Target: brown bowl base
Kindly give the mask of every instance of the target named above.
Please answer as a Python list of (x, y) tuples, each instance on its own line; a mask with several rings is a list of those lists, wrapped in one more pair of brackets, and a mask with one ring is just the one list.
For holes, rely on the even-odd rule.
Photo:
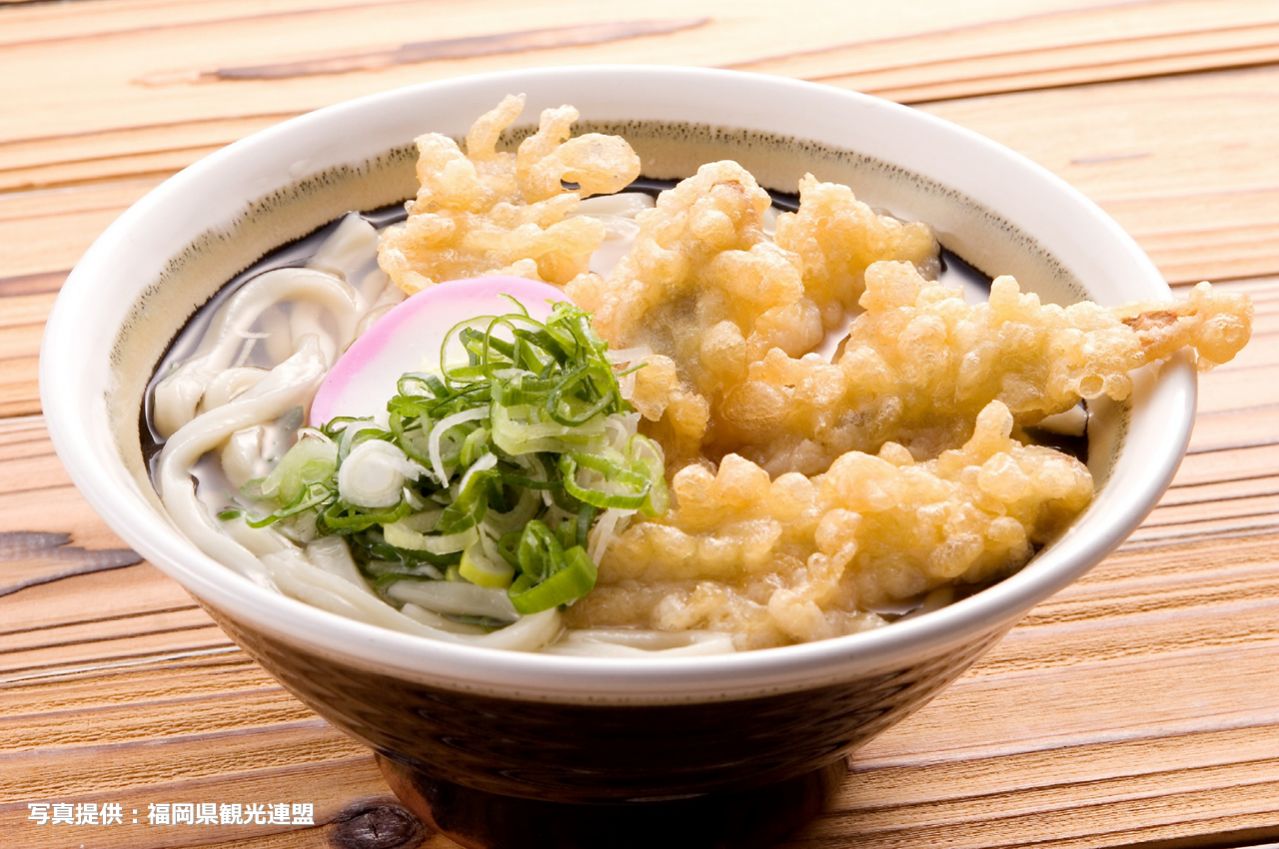
[(812, 772), (779, 783), (745, 790), (670, 799), (597, 804), (576, 804), (498, 795), (450, 782), (378, 754), (379, 767), (395, 795), (424, 822), (468, 849), (621, 849), (661, 847), (665, 849), (754, 849), (773, 846), (821, 812), (848, 772), (845, 758)]

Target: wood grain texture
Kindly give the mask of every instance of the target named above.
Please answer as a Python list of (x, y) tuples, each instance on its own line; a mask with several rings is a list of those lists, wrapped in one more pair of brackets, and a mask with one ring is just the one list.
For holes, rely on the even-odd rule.
[[(1087, 194), (1122, 223), (1174, 283), (1241, 278), (1279, 273), (1279, 253), (1272, 248), (1279, 239), (1279, 66), (970, 98), (927, 104), (924, 109), (993, 137), (1050, 168)], [(51, 293), (100, 230), (164, 177), (220, 144), (175, 149), (145, 155), (123, 154), (67, 164), (6, 167), (11, 162), (25, 161), (0, 139), (0, 241), (6, 256), (0, 268), (0, 298)], [(0, 416), (39, 412), (34, 370), (40, 330), (37, 319), (0, 344)], [(159, 128), (179, 139), (211, 129), (250, 132), (285, 116), (273, 114), (270, 118)], [(109, 149), (129, 150), (130, 133), (109, 134)], [(1192, 124), (1201, 128), (1194, 135), (1184, 132)]]
[[(238, 847), (264, 849), (364, 845), (377, 828), (386, 836), (401, 821), (370, 755), (304, 709), (223, 635), (183, 590), (127, 549), (80, 498), (52, 452), (39, 411), (34, 373), (42, 324), (63, 277), (87, 244), (121, 211), (169, 174), (227, 142), (306, 109), (395, 85), (481, 70), (574, 62), (629, 61), (714, 65), (787, 74), (883, 93), (985, 133), (1043, 163), (1096, 200), (1126, 226), (1176, 285), (1210, 277), (1257, 302), (1256, 339), (1236, 362), (1204, 376), (1192, 447), (1172, 487), (1133, 538), (1086, 577), (1038, 607), (988, 656), (926, 708), (855, 755), (850, 779), (830, 811), (790, 844), (811, 849), (846, 847), (1258, 847), (1279, 841), (1279, 258), (1279, 47), (1279, 6), (1268, 0), (1135, 2), (799, 3), (780, 17), (769, 3), (655, 1), (639, 7), (560, 0), (518, 5), (492, 0), (447, 5), (429, 0), (209, 0), (0, 3), (0, 334), (0, 844), (18, 847)], [(316, 826), (146, 826), (148, 802), (314, 802)], [(119, 802), (144, 820), (113, 827), (38, 828), (26, 821), (28, 801)], [(422, 832), (396, 845), (453, 846)]]
[[(1120, 68), (1129, 77), (1272, 62), (1279, 8), (1266, 0), (1080, 3), (1058, 0), (1036, 3), (1033, 12), (1014, 0), (980, 0), (947, 8), (880, 1), (853, 4), (799, 3), (783, 18), (766, 3), (699, 3), (695, 14), (680, 0), (656, 0), (624, 16), (617, 5), (560, 0), (524, 7), (493, 0), (476, 0), (443, 13), (430, 0), (380, 0), (371, 3), (289, 2), (263, 7), (235, 0), (174, 4), (112, 1), (82, 4), (74, 15), (50, 5), (9, 11), (0, 39), (0, 66), (22, 72), (0, 75), (0, 98), (11, 107), (0, 135), (0, 163), (34, 170), (5, 175), (10, 184), (41, 186), (98, 175), (87, 162), (123, 159), (105, 167), (136, 173), (193, 157), (286, 115), (387, 87), (482, 69), (563, 63), (679, 61), (824, 78), (906, 101), (970, 95), (1116, 79), (1115, 59), (1140, 54), (1161, 65), (1153, 74)], [(1069, 77), (1041, 81), (1027, 74), (1028, 63), (1051, 68), (1061, 53), (1074, 65)], [(48, 87), (27, 85), (32, 78), (59, 82), (51, 102)], [(877, 84), (875, 74), (897, 76)]]

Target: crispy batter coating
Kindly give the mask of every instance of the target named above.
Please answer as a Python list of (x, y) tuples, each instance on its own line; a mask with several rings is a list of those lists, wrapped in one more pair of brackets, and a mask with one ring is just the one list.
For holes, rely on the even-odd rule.
[(616, 347), (642, 343), (662, 352), (637, 373), (637, 407), (647, 418), (661, 422), (654, 430), (663, 437), (669, 460), (695, 458), (710, 426), (716, 383), (743, 378), (749, 360), (774, 346), (801, 352), (821, 338), (820, 318), (805, 300), (800, 275), (788, 256), (767, 240), (762, 224), (771, 199), (750, 174), (733, 161), (704, 164), (695, 175), (660, 195), (654, 208), (637, 216), (639, 231), (631, 249), (605, 278), (587, 274), (566, 287), (571, 298), (590, 312), (597, 332)]
[[(379, 242), (379, 263), (398, 286), (410, 293), (437, 282), (496, 273), (508, 273), (560, 284), (586, 271), (589, 258), (605, 237), (604, 226), (590, 217), (570, 217), (582, 198), (595, 194), (616, 192), (638, 177), (640, 162), (634, 151), (620, 137), (589, 134), (569, 139), (578, 112), (569, 105), (543, 111), (538, 131), (521, 143), (516, 153), (497, 151), (498, 139), (523, 111), (524, 96), (507, 96), (497, 107), (479, 118), (467, 134), (465, 152), (449, 137), (433, 132), (417, 138), (419, 193), (408, 205), (409, 217), (404, 223), (387, 229)], [(565, 189), (564, 182), (577, 184), (578, 189)]]
[[(592, 314), (595, 329), (614, 346), (651, 349), (633, 378), (630, 399), (666, 452), (673, 497), (666, 515), (634, 521), (612, 541), (600, 566), (598, 586), (567, 613), (572, 626), (718, 630), (733, 634), (739, 648), (771, 646), (838, 635), (884, 624), (875, 611), (962, 583), (984, 583), (1018, 568), (1080, 513), (1093, 497), (1088, 468), (1067, 454), (1019, 440), (1023, 428), (1088, 398), (1129, 396), (1133, 370), (1192, 347), (1202, 369), (1230, 360), (1249, 339), (1252, 311), (1249, 300), (1198, 284), (1184, 302), (1109, 308), (1087, 303), (1047, 305), (1008, 276), (994, 280), (988, 304), (968, 304), (958, 290), (925, 278), (939, 251), (929, 227), (877, 214), (843, 186), (803, 178), (798, 212), (779, 215), (772, 238), (764, 228), (770, 197), (738, 163), (707, 163), (637, 217), (638, 235), (629, 251), (605, 277), (587, 272), (587, 261), (604, 236), (598, 221), (567, 217), (585, 195), (617, 191), (638, 175), (639, 159), (618, 137), (569, 135), (577, 113), (570, 106), (544, 111), (539, 130), (513, 154), (497, 151), (497, 140), (522, 109), (522, 98), (508, 98), (471, 128), (464, 153), (450, 139), (433, 134), (418, 139), (421, 188), (406, 223), (383, 236), (379, 262), (409, 292), (434, 281), (504, 270), (564, 285), (569, 296)], [(829, 332), (848, 328), (843, 351), (833, 362), (813, 352)]]
[(594, 627), (633, 623), (666, 630), (708, 628), (733, 633), (741, 649), (823, 638), (875, 626), (878, 619), (865, 613), (955, 582), (984, 582), (1020, 566), (1090, 502), (1092, 478), (1079, 460), (1046, 447), (1022, 444), (1011, 436), (1013, 415), (997, 400), (980, 412), (972, 437), (960, 447), (919, 463), (900, 444), (888, 443), (875, 455), (849, 451), (826, 472), (811, 479), (792, 471), (772, 479), (765, 470), (738, 455), (725, 456), (714, 473), (703, 465), (688, 465), (673, 478), (677, 507), (661, 520), (634, 524), (618, 537), (603, 560), (598, 587), (570, 610), (571, 624)]
[(771, 198), (737, 162), (723, 161), (703, 165), (696, 174), (660, 196), (655, 208), (639, 215), (639, 233), (631, 250), (605, 278), (590, 275), (577, 278), (566, 288), (572, 298), (591, 313), (599, 333), (616, 346), (648, 345), (660, 354), (637, 377), (638, 407), (663, 438), (672, 464), (696, 457), (705, 446), (724, 442), (715, 432), (727, 399), (742, 386), (751, 364), (774, 350), (797, 357), (821, 343), (827, 328), (840, 324), (861, 291), (863, 272), (872, 261), (888, 258), (925, 264), (936, 258), (937, 246), (928, 227), (877, 215), (843, 186), (819, 182), (809, 174), (801, 183), (800, 212), (778, 216), (775, 243), (764, 232), (764, 216)]
[(861, 313), (852, 321), (842, 357), (833, 365), (816, 358), (796, 359), (775, 350), (751, 365), (748, 377), (727, 400), (722, 415), (732, 426), (729, 445), (773, 470), (795, 469), (810, 472), (823, 469), (847, 450), (874, 451), (890, 439), (907, 445), (917, 457), (933, 456), (965, 439), (978, 412), (994, 399), (1006, 404), (1022, 426), (1102, 395), (1121, 401), (1132, 391), (1131, 371), (1188, 347), (1196, 349), (1201, 369), (1229, 359), (1248, 340), (1252, 309), (1246, 298), (1198, 285), (1184, 303), (1112, 310), (1087, 301), (1064, 306), (1042, 303), (1034, 293), (1022, 293), (1013, 277), (995, 279), (988, 303), (971, 305), (955, 289), (922, 279), (908, 263), (878, 263), (868, 269)]
[(904, 222), (890, 216), (877, 214), (865, 204), (857, 200), (849, 187), (839, 184), (821, 182), (809, 173), (799, 183), (800, 206), (798, 212), (781, 214), (777, 220), (775, 238), (777, 245), (798, 255), (806, 293), (819, 305), (826, 329), (842, 326), (864, 289), (863, 274), (873, 262), (890, 259), (908, 261), (920, 267), (931, 265), (938, 255), (938, 246), (929, 227), (919, 222)]

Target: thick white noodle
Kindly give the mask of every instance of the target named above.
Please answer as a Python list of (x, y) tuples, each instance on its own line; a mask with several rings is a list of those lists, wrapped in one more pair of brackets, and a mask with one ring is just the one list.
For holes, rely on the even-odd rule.
[(345, 540), (338, 536), (328, 536), (319, 538), (307, 544), (304, 549), (307, 559), (316, 566), (345, 579), (358, 589), (371, 595), (372, 591), (361, 575)]
[(405, 615), (423, 624), (456, 634), (483, 635), (489, 630), (476, 625), (470, 625), (459, 622), (425, 609), (413, 603), (405, 603), (399, 611)]
[(610, 348), (606, 353), (607, 358), (615, 365), (623, 365), (635, 362), (653, 355), (653, 349), (647, 345), (638, 345), (624, 348)]
[(1064, 412), (1044, 417), (1034, 426), (1038, 429), (1071, 436), (1084, 436), (1087, 428), (1087, 411), (1080, 403)]
[(730, 653), (736, 650), (731, 635), (711, 631), (665, 632), (623, 629), (581, 629), (567, 631), (561, 640), (543, 650), (550, 653), (584, 656), (641, 658), (646, 657), (694, 656)]
[(655, 206), (655, 200), (645, 192), (624, 192), (612, 195), (600, 195), (582, 200), (574, 210), (573, 215), (583, 215), (603, 219), (613, 217), (628, 218), (632, 219), (641, 212)]
[(202, 396), (199, 407), (200, 412), (226, 404), (259, 382), (266, 375), (267, 370), (255, 367), (240, 366), (228, 369), (218, 375), (209, 383)]
[(636, 216), (655, 205), (654, 199), (644, 192), (626, 192), (608, 196), (599, 196), (586, 199), (580, 202), (572, 214), (591, 216), (605, 225), (605, 239), (590, 258), (589, 267), (592, 272), (605, 275), (628, 252), (639, 230)]
[(377, 267), (376, 255), (378, 238), (377, 230), (357, 214), (349, 214), (307, 262), (309, 267), (329, 272), (340, 277), (353, 287), (365, 307), (372, 304), (386, 291), (387, 278)]
[(441, 486), (447, 485), (449, 476), (442, 462), (441, 439), (456, 425), (484, 418), (489, 415), (488, 407), (466, 410), (446, 416), (433, 426), (428, 436), (428, 456), (431, 462), (432, 471)]
[(269, 473), (264, 456), (263, 440), (267, 428), (261, 424), (236, 431), (226, 441), (219, 454), (222, 471), (230, 486), (238, 490), (254, 479), (264, 477)]
[(615, 537), (626, 525), (635, 511), (616, 508), (611, 508), (603, 510), (588, 535), (588, 554), (595, 563), (599, 563), (611, 542)]
[(311, 564), (297, 549), (264, 555), (262, 561), (277, 586), (286, 594), (317, 607), (354, 619), (404, 633), (433, 638), (441, 641), (512, 650), (537, 651), (558, 637), (562, 629), (561, 617), (555, 609), (524, 617), (507, 627), (482, 635), (458, 633), (428, 624), (406, 615), (372, 595), (355, 588), (349, 581)]
[(272, 421), (294, 407), (305, 405), (316, 389), (328, 367), (316, 344), (307, 342), (298, 352), (275, 368), (261, 381), (234, 401), (203, 413), (182, 427), (166, 441), (161, 452), (156, 478), (156, 486), (168, 514), (182, 532), (208, 554), (260, 583), (267, 584), (261, 563), (251, 552), (223, 533), (196, 496), (191, 471), (201, 457), (218, 448), (237, 430)]
[[(403, 297), (376, 265), (377, 231), (354, 214), (341, 223), (305, 269), (279, 269), (259, 275), (229, 299), (216, 314), (195, 354), (156, 385), (152, 420), (166, 440), (156, 468), (155, 484), (171, 520), (198, 548), (251, 580), (324, 610), (395, 631), (455, 643), (523, 651), (548, 650), (563, 654), (628, 657), (710, 654), (734, 649), (730, 636), (708, 632), (668, 633), (626, 629), (566, 632), (557, 609), (519, 618), (505, 593), (459, 582), (399, 581), (387, 593), (403, 604), (400, 610), (378, 597), (364, 580), (343, 538), (325, 537), (300, 545), (272, 528), (251, 528), (243, 518), (220, 521), (197, 495), (193, 473), (201, 458), (214, 452), (227, 485), (237, 488), (263, 475), (295, 438), (301, 417), (324, 374), (355, 337)], [(587, 200), (580, 211), (604, 219), (615, 250), (626, 246), (637, 213), (652, 206), (652, 199), (642, 194)], [(596, 559), (631, 511), (606, 510), (591, 536), (591, 550)], [(447, 619), (443, 614), (483, 616), (514, 623), (492, 632)], [(449, 426), (484, 414), (478, 411), (454, 417)], [(437, 445), (432, 471), (444, 478)], [(246, 365), (255, 353), (259, 362), (265, 357), (273, 366)], [(643, 352), (616, 352), (626, 358)], [(445, 421), (435, 428), (443, 436)]]
[[(359, 305), (353, 316), (361, 316), (368, 312), (370, 306), (386, 289), (386, 279), (376, 267), (377, 232), (358, 214), (350, 214), (343, 219), (308, 262), (309, 267), (335, 275), (349, 285)], [(291, 337), (295, 340), (317, 332), (322, 316), (318, 303), (295, 304), (288, 314)], [(350, 332), (341, 334), (346, 339), (331, 340), (339, 347), (331, 354), (334, 359), (357, 334), (357, 327), (351, 327)]]
[(484, 616), (505, 621), (514, 621), (519, 617), (505, 590), (484, 588), (464, 581), (418, 581), (406, 580), (397, 582), (389, 587), (388, 594), (402, 602), (411, 603), (440, 614), (455, 614)]
[(281, 535), (268, 528), (252, 528), (244, 517), (222, 522), (221, 528), (235, 541), (259, 558), (264, 555), (279, 552), (292, 547), (292, 543)]
[[(168, 437), (194, 418), (200, 401), (210, 384), (230, 366), (251, 327), (266, 310), (283, 302), (316, 302), (331, 312), (343, 336), (349, 341), (354, 330), (359, 304), (351, 287), (332, 275), (309, 269), (278, 269), (264, 273), (231, 297), (215, 319), (209, 333), (215, 340), (206, 351), (189, 360), (157, 384), (154, 394), (153, 414), (155, 426), (162, 436)], [(326, 333), (311, 336), (314, 344), (323, 348), (330, 359), (336, 347), (334, 339)], [(300, 348), (301, 338), (294, 338), (294, 351)]]

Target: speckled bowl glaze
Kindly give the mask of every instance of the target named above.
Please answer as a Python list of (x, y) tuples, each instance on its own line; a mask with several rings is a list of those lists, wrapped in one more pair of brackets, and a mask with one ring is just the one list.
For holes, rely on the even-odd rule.
[[(499, 73), (406, 88), (320, 110), (251, 136), (191, 166), (143, 198), (105, 232), (70, 275), (49, 321), (41, 359), (41, 399), (56, 449), (86, 497), (120, 535), (199, 599), (232, 637), (314, 710), (382, 755), (391, 784), (419, 811), (470, 845), (631, 845), (640, 832), (616, 828), (607, 842), (570, 833), (544, 812), (586, 802), (614, 818), (618, 810), (643, 811), (642, 822), (664, 822), (662, 810), (697, 817), (702, 800), (734, 798), (741, 821), (755, 822), (759, 789), (795, 786), (793, 811), (811, 812), (813, 798), (846, 753), (917, 708), (960, 673), (1036, 603), (1091, 568), (1141, 521), (1171, 479), (1190, 432), (1195, 400), (1194, 370), (1180, 358), (1143, 377), (1131, 404), (1094, 407), (1089, 463), (1101, 486), (1094, 503), (1065, 534), (1018, 573), (953, 605), (874, 631), (811, 644), (718, 657), (625, 660), (520, 654), (431, 642), (344, 619), (256, 586), (203, 555), (169, 524), (148, 481), (138, 439), (142, 388), (165, 346), (193, 311), (226, 280), (268, 251), (352, 209), (368, 209), (404, 199), (414, 192), (412, 137), (429, 130), (458, 134), (509, 91), (528, 93), (527, 122), (542, 108), (571, 102), (583, 112), (582, 129), (622, 131), (640, 152), (649, 178), (682, 177), (709, 159), (736, 157), (771, 188), (790, 192), (805, 171), (850, 184), (870, 204), (932, 223), (942, 243), (986, 271), (1011, 273), (1046, 299), (1062, 302), (1085, 296), (1104, 303), (1168, 297), (1169, 289), (1145, 256), (1105, 213), (1047, 171), (982, 137), (914, 110), (838, 89), (763, 76), (684, 68), (599, 66)], [(746, 845), (696, 828), (684, 832), (698, 845)], [(757, 822), (753, 838), (777, 836)]]

